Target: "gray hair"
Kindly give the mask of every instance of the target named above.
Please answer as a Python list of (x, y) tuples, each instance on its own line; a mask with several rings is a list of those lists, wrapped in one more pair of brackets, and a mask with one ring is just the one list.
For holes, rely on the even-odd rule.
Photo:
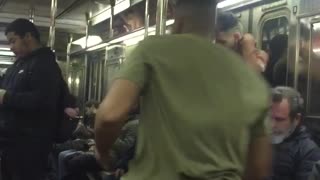
[(283, 99), (287, 99), (289, 103), (290, 107), (290, 115), (291, 117), (295, 117), (298, 113), (303, 114), (304, 106), (304, 101), (300, 93), (296, 90), (290, 87), (286, 87), (280, 86), (282, 87), (277, 87), (272, 90), (272, 100), (275, 104), (276, 103), (282, 102)]

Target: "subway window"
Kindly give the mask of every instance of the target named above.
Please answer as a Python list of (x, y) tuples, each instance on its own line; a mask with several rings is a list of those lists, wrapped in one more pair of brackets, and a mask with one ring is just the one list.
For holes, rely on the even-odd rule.
[(287, 17), (283, 16), (277, 18), (271, 19), (264, 22), (262, 26), (261, 36), (261, 45), (262, 49), (269, 53), (270, 58), (265, 74), (267, 80), (271, 86), (286, 85), (287, 81), (287, 61), (288, 39), (288, 33), (289, 33), (288, 29), (289, 23)]

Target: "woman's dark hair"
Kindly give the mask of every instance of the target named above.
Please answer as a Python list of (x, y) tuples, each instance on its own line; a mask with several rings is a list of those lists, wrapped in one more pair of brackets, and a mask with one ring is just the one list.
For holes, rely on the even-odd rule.
[(277, 59), (281, 57), (286, 51), (287, 53), (288, 45), (288, 35), (284, 34), (279, 34), (272, 38), (272, 41), (271, 39), (269, 47), (270, 49), (272, 58), (276, 58)]
[(16, 19), (6, 27), (5, 34), (6, 35), (11, 32), (12, 32), (21, 37), (22, 38), (28, 33), (30, 33), (39, 43), (40, 41), (40, 34), (38, 30), (34, 24), (28, 20), (26, 19)]

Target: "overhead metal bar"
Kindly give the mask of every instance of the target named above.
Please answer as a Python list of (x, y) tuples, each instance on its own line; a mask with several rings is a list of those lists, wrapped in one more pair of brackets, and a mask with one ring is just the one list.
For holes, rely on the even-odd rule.
[(51, 11), (50, 16), (51, 18), (49, 34), (48, 42), (48, 46), (52, 48), (50, 49), (54, 49), (55, 39), (56, 18), (55, 17), (57, 10), (57, 0), (51, 0)]
[(164, 35), (166, 31), (166, 22), (167, 16), (168, 4), (168, 0), (158, 0), (157, 6), (156, 23), (156, 35)]
[(83, 0), (74, 0), (72, 3), (61, 12), (57, 15), (54, 17), (57, 19), (61, 18), (63, 16), (77, 7), (83, 2), (86, 2)]

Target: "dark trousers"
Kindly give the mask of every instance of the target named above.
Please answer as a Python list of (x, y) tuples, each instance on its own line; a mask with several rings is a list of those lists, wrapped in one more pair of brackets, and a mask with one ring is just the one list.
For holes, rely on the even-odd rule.
[(16, 142), (9, 146), (4, 148), (2, 152), (1, 164), (2, 170), (2, 176), (4, 180), (44, 180), (46, 175), (48, 159), (48, 155), (51, 149), (51, 143), (47, 141), (26, 141), (22, 142)]

